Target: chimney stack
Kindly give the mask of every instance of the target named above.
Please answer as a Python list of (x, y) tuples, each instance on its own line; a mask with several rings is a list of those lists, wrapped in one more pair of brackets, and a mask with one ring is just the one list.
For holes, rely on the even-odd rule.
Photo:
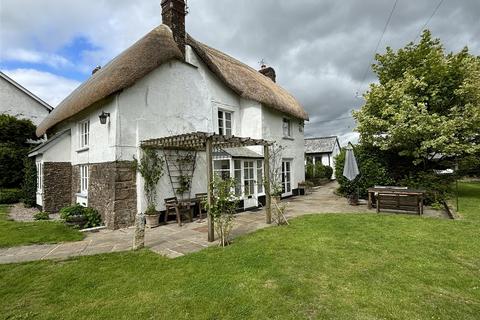
[(276, 82), (276, 75), (275, 71), (272, 67), (268, 67), (264, 64), (260, 67), (262, 68), (258, 71), (261, 73), (272, 80), (274, 82)]
[(182, 53), (185, 57), (186, 34), (185, 27), (186, 5), (185, 0), (161, 0), (162, 16), (162, 23), (168, 26), (172, 31), (174, 39)]

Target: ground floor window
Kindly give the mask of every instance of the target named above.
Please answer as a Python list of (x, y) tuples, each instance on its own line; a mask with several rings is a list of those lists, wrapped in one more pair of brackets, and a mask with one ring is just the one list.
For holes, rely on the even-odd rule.
[(37, 179), (37, 192), (42, 192), (43, 186), (43, 163), (39, 162), (36, 163)]
[(242, 176), (241, 161), (239, 160), (234, 160), (234, 169), (235, 189), (235, 195), (239, 197), (242, 196)]
[(214, 160), (214, 173), (215, 175), (223, 180), (229, 179), (230, 177), (230, 160)]
[(247, 196), (255, 194), (255, 187), (254, 166), (254, 161), (244, 161), (244, 192), (245, 196)]
[(263, 161), (258, 159), (256, 164), (257, 166), (257, 192), (259, 193), (263, 193)]
[(80, 168), (80, 192), (83, 194), (88, 194), (88, 182), (89, 178), (88, 165), (81, 165)]

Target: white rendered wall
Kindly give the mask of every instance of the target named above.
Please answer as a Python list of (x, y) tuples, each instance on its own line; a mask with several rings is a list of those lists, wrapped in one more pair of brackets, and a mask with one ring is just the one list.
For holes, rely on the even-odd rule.
[(71, 162), (71, 135), (67, 133), (62, 136), (58, 138), (58, 141), (54, 141), (50, 147), (42, 153), (43, 162)]
[[(285, 148), (282, 153), (282, 158), (288, 160), (292, 160), (292, 174), (291, 172), (292, 189), (298, 188), (298, 183), (305, 180), (305, 170), (304, 165), (305, 161), (304, 156), (304, 142), (303, 121), (284, 115), (269, 108), (264, 107), (262, 108), (263, 118), (263, 139), (277, 142)], [(283, 138), (283, 118), (285, 117), (291, 120), (291, 138)]]
[(33, 98), (0, 76), (0, 114), (8, 114), (21, 119), (30, 119), (37, 126), (49, 113), (45, 107)]

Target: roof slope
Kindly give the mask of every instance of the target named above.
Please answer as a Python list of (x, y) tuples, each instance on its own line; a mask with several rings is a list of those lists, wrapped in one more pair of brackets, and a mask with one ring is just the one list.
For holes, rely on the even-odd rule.
[(257, 101), (278, 111), (283, 112), (298, 118), (305, 120), (309, 119), (308, 115), (296, 99), (287, 91), (267, 77), (256, 70), (239, 61), (188, 36), (187, 42), (195, 51), (207, 65), (211, 70), (215, 74), (230, 88), (242, 97)]
[(53, 108), (47, 103), (34, 94), (24, 87), (8, 76), (4, 73), (0, 71), (0, 77), (7, 81), (20, 90), (36, 101), (49, 111), (49, 112), (53, 110)]
[(305, 140), (305, 153), (329, 153), (333, 152), (336, 143), (338, 143), (338, 140), (336, 136), (333, 136), (329, 137), (307, 138)]
[(154, 29), (103, 67), (77, 88), (54, 109), (50, 114), (38, 127), (36, 132), (37, 136), (41, 136), (51, 127), (85, 109), (95, 103), (122, 89), (129, 87), (144, 76), (164, 63), (172, 59), (183, 59), (183, 55), (177, 46), (174, 40), (170, 29), (164, 25), (160, 25)]
[[(165, 25), (160, 25), (115, 58), (76, 89), (53, 110), (50, 114), (37, 128), (37, 135), (41, 136), (51, 127), (83, 110), (114, 93), (133, 85), (137, 81), (167, 61), (174, 59), (184, 60), (182, 54), (173, 38), (171, 30)], [(187, 42), (195, 51), (216, 76), (235, 92), (243, 97), (257, 101), (271, 108), (301, 119), (308, 120), (308, 115), (295, 98), (284, 89), (254, 69), (223, 53), (199, 42), (188, 36)]]

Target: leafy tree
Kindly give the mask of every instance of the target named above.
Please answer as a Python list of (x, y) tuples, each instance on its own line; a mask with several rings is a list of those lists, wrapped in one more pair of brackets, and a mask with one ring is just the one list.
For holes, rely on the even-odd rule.
[(445, 54), (439, 39), (432, 39), (430, 32), (425, 30), (418, 45), (411, 43), (396, 52), (389, 47), (384, 55), (376, 54), (377, 63), (372, 66), (378, 77), (378, 83), (371, 84), (369, 89), (364, 95), (366, 102), (360, 111), (354, 113), (362, 143), (385, 150), (393, 151), (400, 156), (409, 159), (416, 165), (423, 164), (424, 169), (428, 168), (434, 158), (462, 157), (478, 153), (480, 148), (480, 57), (471, 55), (466, 48), (457, 53)]
[(12, 116), (0, 113), (0, 188), (14, 187), (18, 187), (21, 183), (23, 179), (24, 166), (23, 162), (27, 155), (28, 151), (31, 146), (27, 142), (28, 139), (36, 139), (35, 132), (36, 128), (30, 120), (18, 119)]

